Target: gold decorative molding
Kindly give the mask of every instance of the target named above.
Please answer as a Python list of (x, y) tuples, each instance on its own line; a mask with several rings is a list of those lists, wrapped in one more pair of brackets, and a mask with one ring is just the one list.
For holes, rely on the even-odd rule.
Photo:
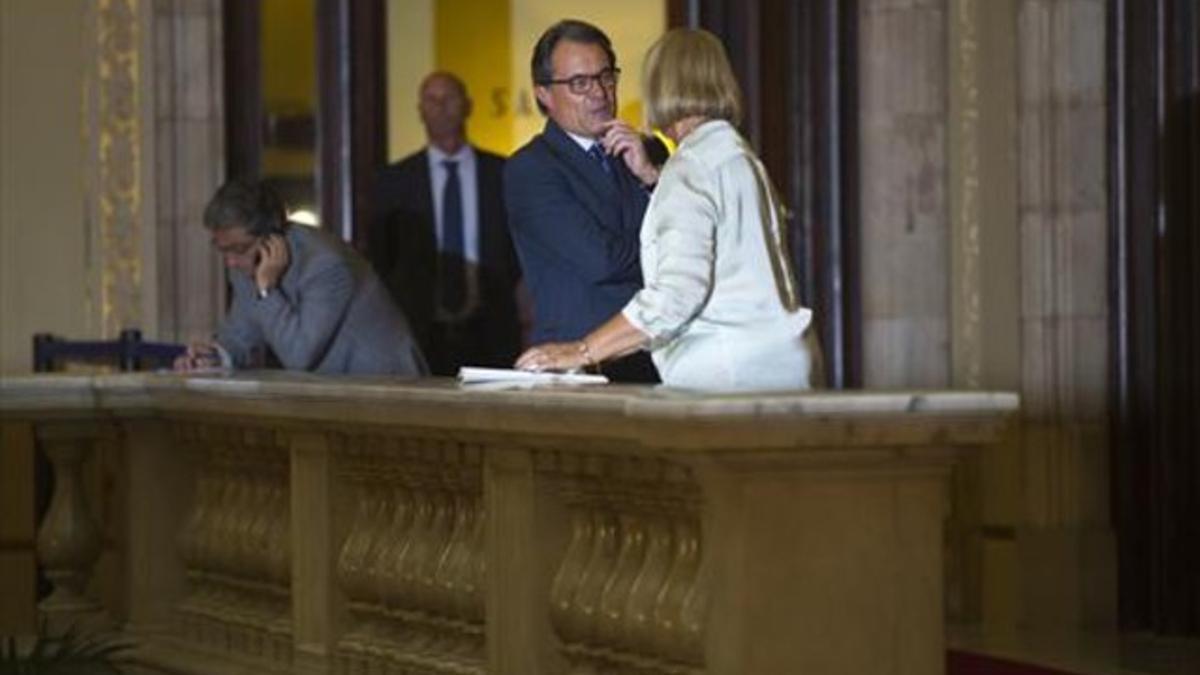
[(954, 0), (950, 6), (950, 74), (949, 143), (951, 262), (951, 357), (952, 385), (962, 388), (978, 388), (982, 386), (983, 349), (981, 296), (982, 292), (980, 215), (980, 166), (979, 13), (978, 0)]
[(87, 291), (92, 315), (98, 323), (93, 330), (105, 337), (116, 336), (123, 327), (140, 325), (142, 286), (142, 222), (141, 74), (141, 41), (140, 12), (144, 9), (140, 0), (96, 0), (91, 18), (95, 40), (91, 47), (95, 64), (84, 83), (84, 131), (93, 164), (92, 179), (86, 187), (93, 249), (87, 259), (93, 270), (94, 286)]

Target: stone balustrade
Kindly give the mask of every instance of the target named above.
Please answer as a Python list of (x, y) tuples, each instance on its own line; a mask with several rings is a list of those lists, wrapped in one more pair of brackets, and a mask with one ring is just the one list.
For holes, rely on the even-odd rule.
[(177, 543), (188, 581), (189, 593), (178, 605), (181, 635), (194, 643), (217, 649), (225, 649), (287, 665), (292, 654), (290, 591), (290, 547), (291, 525), (289, 514), (288, 453), (285, 437), (263, 428), (192, 423), (173, 427), (175, 446), (192, 455), (195, 474), (194, 499)]
[(0, 422), (31, 427), (60, 472), (52, 514), (44, 523), (38, 546), (59, 587), (41, 608), (45, 612), (95, 611), (82, 584), (96, 558), (95, 532), (75, 474), (93, 439), (108, 438), (123, 448), (126, 540), (117, 542), (127, 574), (121, 601), (103, 609), (139, 646), (135, 657), (145, 668), (198, 673), (477, 674), (624, 674), (941, 672), (942, 664), (943, 551), (948, 469), (965, 451), (998, 441), (1018, 403), (1012, 394), (980, 392), (767, 393), (760, 395), (710, 395), (622, 386), (520, 390), (473, 389), (442, 380), (406, 382), (257, 373), (223, 377), (158, 375), (6, 377), (0, 384)]

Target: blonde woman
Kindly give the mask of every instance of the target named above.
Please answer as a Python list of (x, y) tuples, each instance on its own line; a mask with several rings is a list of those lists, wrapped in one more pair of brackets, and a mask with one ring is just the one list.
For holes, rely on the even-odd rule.
[(741, 110), (740, 92), (721, 42), (703, 30), (679, 29), (668, 32), (650, 49), (643, 67), (643, 98), (649, 126), (661, 129), (679, 145), (677, 151), (664, 165), (641, 228), (641, 252), (644, 286), (620, 312), (579, 341), (541, 344), (520, 355), (516, 367), (531, 370), (569, 370), (588, 366), (648, 348), (666, 386), (728, 391), (808, 388), (819, 380), (820, 370), (810, 310), (800, 306), (786, 248), (781, 211), (763, 166), (736, 129)]

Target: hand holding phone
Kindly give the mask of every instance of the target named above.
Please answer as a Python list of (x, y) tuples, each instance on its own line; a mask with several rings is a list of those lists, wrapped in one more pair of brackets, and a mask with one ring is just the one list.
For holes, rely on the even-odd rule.
[(282, 235), (273, 234), (260, 241), (254, 275), (255, 282), (260, 292), (264, 292), (276, 286), (290, 262), (290, 252), (286, 241)]

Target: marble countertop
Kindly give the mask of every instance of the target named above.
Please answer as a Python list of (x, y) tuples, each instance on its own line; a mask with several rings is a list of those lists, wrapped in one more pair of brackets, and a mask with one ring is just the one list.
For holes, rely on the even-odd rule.
[(279, 419), (295, 423), (364, 423), (555, 435), (631, 438), (650, 432), (661, 438), (666, 430), (679, 444), (709, 446), (753, 434), (766, 445), (878, 444), (886, 440), (899, 445), (923, 444), (939, 434), (949, 443), (985, 443), (995, 439), (1019, 405), (1019, 396), (1010, 392), (976, 391), (790, 391), (743, 393), (709, 393), (633, 385), (553, 385), (513, 388), (469, 386), (448, 378), (404, 379), (360, 377), (333, 377), (273, 371), (196, 375), (161, 373), (94, 375), (55, 374), (0, 376), (0, 416), (11, 418), (80, 414), (126, 416), (162, 413), (195, 417), (215, 414)]

